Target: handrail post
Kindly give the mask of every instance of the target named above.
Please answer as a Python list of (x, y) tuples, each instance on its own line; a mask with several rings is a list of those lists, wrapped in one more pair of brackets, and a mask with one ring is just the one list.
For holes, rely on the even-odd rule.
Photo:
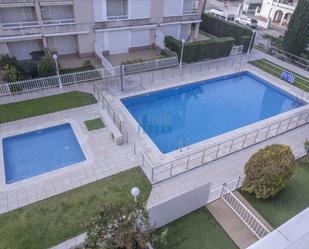
[(170, 176), (172, 176), (172, 172), (173, 166), (174, 161), (171, 162), (170, 171)]
[(187, 163), (186, 167), (187, 171), (189, 169), (190, 155), (189, 155), (187, 159)]
[(151, 179), (153, 182), (154, 178), (154, 168), (152, 168), (151, 173)]
[(225, 182), (222, 186), (221, 193), (220, 194), (220, 198), (223, 198), (225, 187), (226, 189), (227, 184)]

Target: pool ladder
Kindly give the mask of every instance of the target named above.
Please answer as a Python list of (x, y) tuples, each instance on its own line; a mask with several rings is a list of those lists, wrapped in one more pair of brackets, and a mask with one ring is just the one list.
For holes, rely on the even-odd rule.
[(183, 149), (183, 148), (187, 147), (185, 148), (189, 149), (189, 140), (190, 139), (186, 138), (186, 141), (179, 140), (177, 144), (177, 151), (179, 149), (182, 153)]

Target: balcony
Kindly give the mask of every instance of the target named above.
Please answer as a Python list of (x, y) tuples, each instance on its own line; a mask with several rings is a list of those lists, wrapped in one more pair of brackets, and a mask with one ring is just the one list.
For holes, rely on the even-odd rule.
[(273, 2), (273, 6), (275, 6), (286, 9), (293, 11), (294, 11), (297, 5), (298, 1), (296, 0), (278, 0)]
[(108, 22), (96, 22), (95, 24), (95, 28), (96, 30), (105, 29), (118, 28), (131, 26), (135, 26), (150, 25), (151, 23), (151, 19), (149, 18), (146, 18), (142, 19), (138, 19), (122, 20), (112, 21), (112, 20)]
[(187, 15), (198, 14), (199, 12), (199, 0), (184, 0), (183, 5), (183, 9), (182, 14)]
[(38, 24), (37, 18), (34, 7), (11, 7), (7, 8), (0, 8), (0, 27), (4, 28), (25, 27), (30, 27), (37, 26)]
[(106, 2), (107, 20), (114, 21), (123, 20), (128, 19), (128, 0), (107, 0)]
[(163, 21), (164, 23), (175, 22), (180, 22), (193, 21), (197, 21), (201, 19), (201, 15), (198, 13), (189, 13), (184, 15), (178, 16), (173, 16), (163, 17)]

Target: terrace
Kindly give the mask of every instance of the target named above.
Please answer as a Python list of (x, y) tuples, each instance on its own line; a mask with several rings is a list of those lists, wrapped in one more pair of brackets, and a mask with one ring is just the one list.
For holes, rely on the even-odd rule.
[[(161, 154), (140, 127), (136, 126), (121, 105), (120, 99), (173, 87), (181, 87), (188, 83), (192, 83), (242, 71), (250, 71), (292, 96), (299, 96), (300, 89), (247, 63), (248, 57), (235, 56), (231, 57), (175, 67), (123, 76), (124, 89), (120, 89), (120, 77), (101, 78), (92, 83), (84, 82), (68, 85), (62, 89), (54, 88), (15, 95), (1, 97), (0, 112), (1, 121), (0, 127), (4, 137), (41, 129), (66, 122), (70, 122), (88, 161), (88, 165), (72, 165), (67, 169), (61, 169), (44, 175), (26, 179), (22, 184), (16, 183), (10, 186), (2, 181), (5, 177), (3, 171), (0, 200), (1, 225), (0, 229), (7, 239), (0, 240), (0, 246), (18, 248), (31, 247), (34, 239), (38, 241), (37, 248), (50, 247), (84, 232), (82, 224), (87, 222), (93, 215), (95, 209), (105, 202), (112, 203), (119, 201), (131, 202), (130, 189), (134, 186), (141, 188), (142, 198), (150, 209), (159, 207), (173, 200), (185, 200), (184, 197), (206, 185), (208, 190), (202, 193), (205, 198), (202, 208), (190, 214), (195, 209), (185, 210), (187, 215), (167, 225), (170, 231), (167, 239), (170, 247), (185, 248), (189, 245), (196, 249), (206, 244), (216, 248), (236, 248), (234, 243), (204, 207), (208, 203), (220, 197), (222, 184), (232, 181), (239, 187), (239, 176), (243, 175), (243, 165), (254, 152), (267, 144), (276, 143), (289, 144), (295, 152), (302, 146), (304, 135), (309, 132), (305, 115), (289, 120), (287, 125), (282, 120), (291, 116), (285, 114), (275, 119), (282, 129), (282, 133), (269, 136), (263, 125), (255, 125), (238, 133), (243, 136), (252, 131), (254, 143), (249, 146), (236, 150), (241, 142), (229, 134), (220, 140), (217, 157), (201, 165), (196, 149), (205, 148), (205, 144), (185, 146), (177, 149), (167, 156)], [(149, 166), (149, 158), (156, 170), (158, 161), (173, 165), (167, 169), (169, 181), (159, 180), (160, 172), (156, 171), (156, 179), (152, 178)], [(114, 136), (117, 127), (123, 138), (123, 145), (115, 145)], [(67, 93), (38, 99), (36, 97), (72, 91), (77, 89), (82, 92)], [(269, 120), (264, 122), (271, 131), (279, 128)], [(73, 62), (76, 67), (80, 66), (73, 57), (68, 59), (68, 65)], [(300, 210), (305, 203), (298, 202), (297, 207), (292, 210)], [(148, 120), (156, 122), (161, 119), (154, 116)], [(306, 102), (308, 97), (306, 92), (301, 99)], [(179, 108), (173, 115), (182, 115)], [(213, 139), (209, 141), (214, 145), (218, 140)], [(25, 102), (7, 104), (16, 100)], [(176, 125), (182, 125), (180, 116)], [(122, 56), (118, 61), (131, 58)], [(130, 169), (140, 165), (142, 169)], [(97, 124), (98, 118), (104, 122)], [(305, 176), (304, 171), (298, 175)], [(305, 105), (301, 110), (307, 110)], [(251, 137), (246, 135), (245, 140)], [(175, 161), (180, 158), (185, 160)]]

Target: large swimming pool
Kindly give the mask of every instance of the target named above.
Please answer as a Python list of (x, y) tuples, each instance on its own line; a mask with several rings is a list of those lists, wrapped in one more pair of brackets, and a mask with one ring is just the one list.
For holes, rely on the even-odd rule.
[(56, 126), (31, 132), (15, 136), (9, 137), (3, 139), (3, 148), (4, 160), (6, 183), (8, 184), (38, 175), (74, 164), (85, 160), (85, 157), (72, 128), (70, 123), (60, 125)]
[(293, 97), (278, 89), (262, 79), (248, 72), (242, 72), (235, 74), (226, 76), (194, 83), (174, 88), (167, 89), (142, 95), (122, 99), (123, 103), (135, 119), (162, 152), (167, 153), (185, 145), (187, 146), (259, 121), (301, 106), (302, 104), (295, 101)]

